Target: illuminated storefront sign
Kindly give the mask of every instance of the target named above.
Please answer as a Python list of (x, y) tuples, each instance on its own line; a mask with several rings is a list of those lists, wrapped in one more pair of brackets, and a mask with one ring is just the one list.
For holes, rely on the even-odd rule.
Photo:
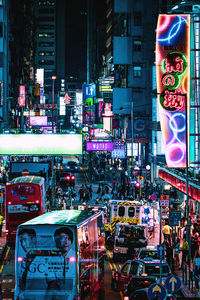
[(25, 105), (25, 85), (20, 85), (19, 88), (19, 107), (24, 107)]
[(95, 108), (96, 90), (96, 85), (92, 84), (83, 84), (82, 88), (83, 94), (83, 124), (93, 124), (95, 120)]
[(112, 151), (113, 149), (113, 143), (111, 142), (87, 142), (87, 151)]
[(82, 154), (82, 134), (0, 134), (0, 155), (69, 155)]
[(30, 116), (30, 126), (47, 126), (47, 116)]
[(189, 91), (190, 69), (190, 59), (189, 55), (190, 51), (190, 15), (159, 15), (157, 27), (156, 52), (157, 89), (159, 102), (159, 106), (161, 126), (162, 133), (165, 146), (165, 153), (167, 164), (169, 168), (186, 168), (186, 138), (189, 131), (186, 134), (186, 108), (188, 116)]

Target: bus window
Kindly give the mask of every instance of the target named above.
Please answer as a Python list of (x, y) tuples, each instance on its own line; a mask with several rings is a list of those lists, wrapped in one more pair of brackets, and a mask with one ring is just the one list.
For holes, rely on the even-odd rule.
[(125, 213), (125, 207), (124, 206), (120, 206), (118, 209), (118, 213), (119, 217), (123, 217)]
[(135, 213), (135, 208), (133, 207), (129, 207), (128, 210), (128, 217), (134, 217)]
[(14, 196), (20, 196), (35, 195), (35, 188), (31, 186), (27, 185), (17, 185), (19, 186), (14, 186), (11, 190), (11, 195)]

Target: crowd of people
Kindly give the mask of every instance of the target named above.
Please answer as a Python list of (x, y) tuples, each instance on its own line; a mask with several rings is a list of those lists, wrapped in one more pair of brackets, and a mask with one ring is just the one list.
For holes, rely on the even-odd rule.
[(200, 259), (200, 218), (198, 217), (193, 224), (192, 222), (191, 225), (190, 232), (191, 236), (190, 245), (189, 245), (187, 237), (187, 224), (184, 217), (181, 222), (181, 226), (176, 226), (175, 229), (170, 226), (168, 221), (166, 221), (163, 230), (163, 235), (164, 241), (163, 243), (165, 247), (166, 255), (166, 259), (171, 268), (173, 272), (176, 270), (180, 270), (184, 271), (186, 265), (190, 264), (190, 268), (193, 272), (194, 277), (196, 286), (198, 287), (200, 271), (200, 268), (195, 262), (196, 259)]

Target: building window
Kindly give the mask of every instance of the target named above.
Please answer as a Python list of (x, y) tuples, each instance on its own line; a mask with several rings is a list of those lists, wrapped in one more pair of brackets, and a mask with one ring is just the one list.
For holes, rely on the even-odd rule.
[(46, 29), (54, 29), (54, 25), (52, 24), (41, 24), (43, 25), (39, 25), (39, 29), (41, 30)]
[(39, 60), (39, 64), (42, 65), (54, 65), (54, 61), (52, 60)]
[(138, 66), (133, 66), (133, 77), (141, 77), (142, 75), (142, 67), (137, 65)]
[(38, 36), (40, 38), (54, 38), (54, 33), (39, 33)]
[(37, 55), (42, 56), (54, 56), (54, 52), (52, 51), (41, 51), (37, 53), (39, 54)]
[(3, 22), (0, 22), (0, 37), (3, 37)]
[(54, 14), (54, 9), (50, 8), (46, 8), (48, 9), (39, 9), (39, 14)]
[(44, 17), (39, 17), (38, 21), (41, 22), (55, 21), (54, 20), (54, 16), (49, 17), (47, 16), (42, 16)]
[(54, 45), (54, 43), (52, 42), (39, 42), (39, 46), (42, 47), (53, 47)]
[(133, 43), (133, 50), (136, 51), (141, 51), (141, 47), (142, 43), (140, 38), (134, 38)]
[(55, 1), (54, 0), (52, 1), (48, 0), (50, 1), (44, 1), (46, 0), (42, 1), (39, 1), (38, 5), (39, 3), (39, 6), (47, 6), (52, 7), (50, 6), (55, 6)]
[(142, 26), (142, 13), (138, 11), (134, 13), (134, 26)]

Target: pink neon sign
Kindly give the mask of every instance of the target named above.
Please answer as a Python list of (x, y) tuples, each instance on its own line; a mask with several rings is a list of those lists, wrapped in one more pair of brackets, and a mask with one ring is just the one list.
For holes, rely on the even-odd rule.
[(19, 107), (24, 107), (25, 105), (25, 85), (20, 85), (19, 88)]
[(188, 110), (187, 104), (189, 101), (189, 79), (190, 74), (189, 63), (190, 39), (190, 15), (159, 15), (157, 27), (156, 48), (157, 87), (158, 95), (161, 127), (165, 149), (165, 153), (167, 165), (170, 168), (186, 168), (186, 140), (187, 136), (186, 129), (186, 108)]

